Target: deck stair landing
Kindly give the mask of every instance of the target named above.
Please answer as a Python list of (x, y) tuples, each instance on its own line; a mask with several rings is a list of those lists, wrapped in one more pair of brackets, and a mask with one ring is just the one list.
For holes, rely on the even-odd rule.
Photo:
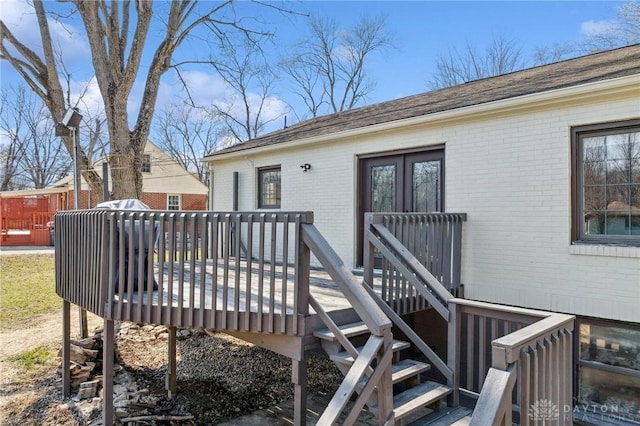
[[(444, 399), (452, 392), (451, 388), (438, 383), (429, 381), (421, 382), (420, 374), (430, 369), (430, 365), (416, 360), (408, 359), (401, 359), (399, 352), (410, 347), (410, 343), (398, 340), (393, 340), (394, 361), (392, 367), (392, 381), (394, 385), (394, 395), (393, 399), (394, 417), (396, 424), (402, 424), (405, 420), (410, 418), (414, 419), (416, 414), (427, 407), (438, 409), (445, 404)], [(314, 336), (321, 339), (321, 345), (330, 358), (345, 375), (348, 371), (349, 367), (354, 362), (352, 358), (329, 329), (322, 329), (314, 332)], [(369, 334), (367, 327), (361, 322), (342, 325), (338, 327), (347, 338), (356, 341), (361, 336)], [(367, 405), (371, 411), (376, 411), (376, 398), (371, 398)], [(358, 347), (356, 349), (359, 353), (362, 348)], [(363, 388), (365, 383), (363, 382), (359, 388)]]

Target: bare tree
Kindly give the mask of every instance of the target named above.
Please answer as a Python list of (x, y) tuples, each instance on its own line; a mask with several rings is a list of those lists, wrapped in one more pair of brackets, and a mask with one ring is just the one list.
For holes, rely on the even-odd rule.
[(615, 19), (590, 32), (582, 42), (578, 43), (578, 49), (582, 51), (593, 52), (611, 49), (628, 45), (640, 43), (640, 1), (629, 0), (617, 8)]
[(230, 92), (227, 99), (210, 106), (212, 118), (224, 123), (231, 138), (237, 141), (245, 141), (256, 137), (263, 129), (265, 125), (279, 119), (284, 115), (284, 111), (267, 111), (272, 101), (276, 101), (272, 94), (276, 77), (258, 45), (243, 38), (240, 43), (226, 42), (220, 46), (218, 55), (209, 62), (225, 83)]
[(430, 82), (431, 89), (437, 89), (451, 86), (478, 79), (499, 75), (521, 69), (525, 66), (522, 49), (516, 42), (502, 36), (494, 39), (484, 51), (477, 48), (467, 43), (463, 51), (451, 50), (445, 55), (438, 57), (436, 64), (436, 71)]
[(373, 18), (362, 16), (355, 26), (347, 30), (341, 30), (336, 21), (326, 18), (310, 18), (310, 35), (305, 37), (293, 54), (281, 61), (281, 68), (292, 80), (294, 93), (304, 101), (309, 114), (314, 117), (326, 110), (333, 112), (348, 110), (356, 106), (370, 94), (374, 86), (373, 82), (368, 78), (366, 67), (368, 59), (374, 54), (393, 46), (393, 37), (383, 17)]
[(533, 61), (535, 65), (540, 65), (563, 60), (576, 55), (612, 49), (633, 44), (640, 43), (640, 2), (636, 0), (629, 0), (617, 8), (614, 20), (595, 23), (583, 39), (574, 43), (555, 43), (551, 46), (538, 47), (534, 50)]
[[(19, 172), (19, 140), (11, 135), (4, 126), (2, 126), (2, 131), (0, 134), (2, 141), (0, 141), (0, 191), (4, 191), (20, 189), (15, 181)], [(0, 93), (0, 118), (2, 118), (2, 122), (6, 121), (6, 115), (10, 109), (5, 88)], [(8, 128), (14, 127), (12, 126), (5, 126)]]
[(571, 44), (554, 43), (552, 46), (543, 46), (534, 48), (533, 55), (533, 63), (535, 66), (548, 64), (566, 59), (576, 54), (576, 49), (575, 45)]
[(201, 182), (206, 183), (206, 176), (207, 170), (201, 160), (205, 155), (215, 150), (217, 142), (224, 130), (219, 128), (202, 110), (186, 104), (180, 105), (171, 105), (163, 109), (158, 116), (154, 125), (154, 133), (158, 138), (158, 145), (171, 157), (187, 170), (197, 176)]
[(18, 147), (14, 140), (12, 140), (7, 143), (0, 146), (0, 191), (6, 191), (22, 189), (22, 185), (17, 182), (19, 165), (18, 158)]
[(48, 111), (37, 97), (23, 86), (16, 88), (4, 88), (0, 97), (4, 110), (0, 120), (0, 133), (9, 143), (3, 153), (3, 169), (2, 190), (24, 188), (43, 188), (49, 185), (71, 170), (71, 161), (60, 141), (54, 134), (54, 123), (50, 116)]
[[(175, 65), (171, 63), (174, 54), (195, 29), (207, 30), (209, 34), (217, 38), (226, 38), (226, 30), (237, 30), (250, 34), (238, 22), (238, 18), (226, 19), (221, 12), (231, 7), (232, 0), (200, 5), (197, 1), (181, 0), (168, 3), (154, 3), (150, 1), (120, 2), (70, 0), (74, 10), (79, 12), (91, 50), (93, 68), (103, 101), (110, 144), (110, 164), (114, 198), (140, 198), (142, 194), (142, 180), (141, 167), (143, 150), (149, 134), (159, 88), (160, 78)], [(40, 34), (42, 54), (18, 40), (4, 22), (0, 19), (0, 58), (9, 62), (46, 105), (56, 122), (61, 119), (67, 106), (60, 81), (60, 66), (55, 52), (45, 5), (42, 0), (34, 0), (33, 4)], [(78, 158), (84, 177), (96, 194), (102, 197), (101, 178), (90, 166), (90, 159), (83, 150)], [(127, 108), (133, 85), (140, 78), (144, 79), (144, 87), (137, 116), (131, 130)], [(151, 51), (151, 61), (141, 72), (143, 52)], [(150, 32), (151, 23), (154, 13), (163, 27)], [(73, 149), (71, 138), (66, 136), (64, 143), (70, 154)]]

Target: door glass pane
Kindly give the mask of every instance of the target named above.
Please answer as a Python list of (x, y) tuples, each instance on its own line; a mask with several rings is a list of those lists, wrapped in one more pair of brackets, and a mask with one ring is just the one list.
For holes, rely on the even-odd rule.
[(396, 188), (396, 169), (395, 165), (384, 165), (380, 166), (375, 166), (371, 167), (371, 212), (391, 212), (396, 210), (395, 206)]
[(413, 163), (412, 178), (412, 210), (415, 212), (428, 212), (439, 211), (441, 206), (440, 181), (440, 161), (425, 161), (423, 162), (417, 162)]

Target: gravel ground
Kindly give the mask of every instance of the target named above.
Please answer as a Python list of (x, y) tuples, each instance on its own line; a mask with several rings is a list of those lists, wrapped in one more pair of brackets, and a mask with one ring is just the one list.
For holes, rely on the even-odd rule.
[[(147, 407), (145, 412), (152, 415), (191, 416), (191, 420), (180, 422), (150, 422), (137, 424), (181, 424), (212, 425), (270, 407), (293, 398), (293, 386), (291, 382), (291, 363), (289, 359), (227, 335), (196, 330), (179, 332), (177, 373), (178, 395), (169, 401), (164, 388), (167, 358), (166, 334), (161, 327), (147, 326), (126, 323), (121, 325), (117, 340), (117, 360), (120, 367), (113, 382), (127, 393), (145, 395), (139, 405)], [(2, 411), (3, 425), (101, 425), (101, 398), (62, 401), (58, 358), (45, 373), (27, 384), (19, 382), (3, 383), (1, 394), (3, 398)], [(329, 360), (312, 357), (309, 363), (309, 391), (312, 398), (333, 395), (343, 376)]]
[[(177, 376), (178, 392), (176, 397), (169, 401), (163, 398), (164, 409), (176, 413), (189, 413), (194, 415), (196, 424), (212, 424), (268, 407), (293, 398), (293, 386), (291, 382), (291, 361), (287, 358), (224, 334), (213, 334), (202, 331), (196, 331), (178, 342), (178, 353)], [(142, 342), (138, 338), (129, 339), (126, 334), (118, 341), (118, 357), (135, 378), (139, 385), (148, 388), (153, 394), (164, 395), (167, 345), (162, 337)], [(309, 388), (311, 393), (325, 395), (334, 393), (343, 377), (331, 361), (314, 357), (309, 363)]]

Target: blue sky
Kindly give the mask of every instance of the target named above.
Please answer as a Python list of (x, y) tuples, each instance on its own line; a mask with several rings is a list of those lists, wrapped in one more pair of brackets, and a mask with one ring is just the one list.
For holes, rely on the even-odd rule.
[(361, 13), (383, 14), (397, 37), (399, 50), (386, 53), (384, 58), (376, 57), (374, 63), (379, 84), (373, 102), (382, 101), (422, 92), (428, 90), (428, 79), (433, 72), (436, 58), (452, 49), (462, 49), (467, 42), (481, 49), (497, 37), (504, 36), (519, 43), (525, 52), (530, 52), (536, 47), (580, 40), (586, 32), (604, 28), (615, 16), (616, 8), (623, 2), (607, 1), (443, 1), (373, 1), (356, 1), (350, 2), (330, 1), (304, 3), (309, 10), (335, 17), (345, 22)]
[[(334, 18), (344, 27), (349, 27), (362, 15), (385, 16), (390, 30), (394, 33), (397, 49), (372, 57), (369, 65), (370, 75), (378, 84), (366, 103), (375, 103), (427, 91), (428, 83), (438, 56), (447, 53), (449, 49), (462, 49), (467, 42), (482, 49), (495, 37), (505, 37), (519, 44), (528, 57), (536, 46), (549, 46), (555, 43), (568, 43), (578, 41), (590, 32), (605, 30), (622, 2), (614, 1), (441, 1), (297, 1), (278, 4), (292, 9)], [(78, 32), (74, 32), (74, 24), (80, 29), (80, 22), (72, 22), (65, 29), (52, 22), (53, 36), (61, 39), (67, 67), (73, 74), (72, 89), (78, 93), (86, 88), (85, 102), (89, 105), (99, 105), (99, 92), (92, 80), (88, 44)], [(261, 19), (279, 37), (279, 43), (273, 54), (278, 55), (292, 42), (305, 33), (305, 24), (302, 19), (296, 19), (241, 1), (235, 6), (240, 10)], [(0, 5), (1, 17), (18, 36), (37, 46), (34, 15), (24, 0), (4, 0)], [(213, 74), (201, 70), (186, 74), (202, 102), (215, 102), (224, 96), (225, 89)], [(280, 113), (286, 102), (294, 102), (284, 86), (278, 88), (269, 106), (274, 114)], [(172, 76), (167, 76), (164, 81), (158, 107), (181, 94), (179, 87), (171, 84)], [(2, 86), (20, 81), (8, 64), (2, 61), (0, 65), (0, 79)], [(201, 50), (202, 46), (192, 43), (182, 47)], [(64, 4), (59, 6), (47, 1), (47, 7), (69, 7)], [(141, 85), (133, 90), (134, 99), (140, 92)], [(137, 108), (131, 107), (132, 116)]]

